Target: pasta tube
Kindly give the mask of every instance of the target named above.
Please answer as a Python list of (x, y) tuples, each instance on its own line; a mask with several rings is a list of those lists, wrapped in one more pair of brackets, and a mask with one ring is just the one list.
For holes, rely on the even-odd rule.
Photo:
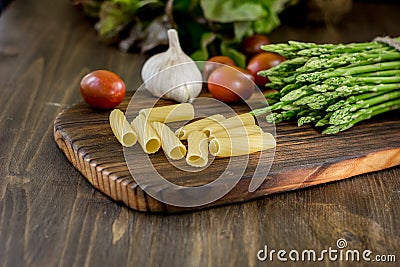
[(132, 128), (130, 124), (127, 120), (124, 114), (121, 110), (117, 109), (114, 109), (110, 114), (109, 116), (109, 120), (111, 128), (113, 133), (117, 139), (123, 146), (128, 147), (133, 146), (137, 141), (137, 136), (133, 128)]
[(186, 158), (186, 163), (194, 167), (203, 167), (207, 165), (208, 161), (208, 139), (206, 135), (202, 132), (200, 131), (193, 131), (188, 134), (188, 152)]
[(200, 131), (211, 124), (224, 120), (226, 120), (224, 116), (220, 114), (216, 114), (193, 122), (185, 125), (177, 130), (176, 130), (175, 134), (177, 135), (180, 140), (185, 140), (187, 139), (190, 132), (196, 131)]
[(245, 136), (256, 134), (260, 134), (264, 131), (257, 125), (256, 124), (252, 125), (246, 125), (241, 127), (237, 127), (220, 131), (210, 134), (210, 138), (225, 138), (241, 136), (247, 135)]
[(146, 119), (146, 117), (140, 114), (133, 120), (132, 125), (138, 137), (138, 141), (141, 146), (146, 153), (151, 154), (157, 152), (161, 146), (161, 142), (159, 137), (151, 125)]
[(261, 134), (255, 134), (247, 136), (239, 136), (228, 138), (212, 138), (209, 145), (209, 149), (211, 154), (215, 156), (222, 157), (238, 156), (242, 155), (249, 154), (267, 149), (274, 148), (276, 144), (274, 137), (269, 133), (262, 132)]
[(148, 121), (155, 121), (165, 123), (186, 120), (192, 120), (194, 117), (194, 109), (192, 104), (188, 103), (181, 103), (183, 104), (178, 104), (159, 107), (142, 109), (138, 113), (146, 117)]
[(181, 142), (179, 139), (170, 128), (166, 125), (160, 122), (152, 122), (152, 126), (157, 133), (158, 135), (161, 139), (162, 148), (169, 158), (176, 160), (183, 158), (186, 154), (186, 148)]
[(255, 120), (253, 116), (252, 115), (248, 113), (243, 113), (245, 114), (238, 115), (224, 120), (220, 122), (216, 123), (204, 128), (203, 131), (207, 136), (210, 136), (210, 134), (214, 134), (216, 132), (224, 130), (238, 127), (242, 127), (246, 125), (253, 125), (255, 124)]

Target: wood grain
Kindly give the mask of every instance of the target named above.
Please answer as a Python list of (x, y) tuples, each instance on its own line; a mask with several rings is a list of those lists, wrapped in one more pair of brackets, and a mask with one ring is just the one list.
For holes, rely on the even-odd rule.
[[(61, 111), (81, 101), (79, 82), (85, 73), (95, 69), (109, 69), (121, 74), (130, 90), (140, 85), (140, 68), (147, 57), (136, 54), (124, 54), (103, 44), (94, 31), (92, 23), (66, 1), (40, 0), (14, 0), (0, 16), (0, 255), (0, 266), (10, 267), (21, 266), (37, 267), (50, 266), (241, 266), (316, 266), (315, 263), (303, 262), (299, 263), (259, 262), (256, 257), (257, 252), (265, 245), (272, 249), (309, 249), (322, 250), (335, 245), (337, 238), (346, 238), (349, 249), (370, 249), (375, 254), (395, 254), (398, 262), (375, 264), (379, 266), (398, 266), (400, 243), (399, 221), (400, 217), (400, 166), (361, 175), (354, 178), (260, 198), (254, 201), (191, 212), (165, 215), (137, 212), (115, 202), (93, 187), (70, 163), (55, 143), (53, 134), (54, 120)], [(292, 40), (331, 42), (367, 41), (378, 35), (399, 36), (398, 17), (400, 5), (394, 1), (364, 1), (356, 0), (353, 11), (343, 23), (331, 27), (308, 25), (289, 25), (284, 22), (280, 28), (270, 34), (272, 42)], [(323, 261), (322, 266), (348, 266), (352, 263)], [(361, 266), (367, 265), (361, 262), (352, 265)]]
[[(265, 181), (257, 191), (252, 193), (248, 191), (250, 181), (259, 161), (260, 153), (251, 154), (245, 171), (242, 178), (231, 192), (215, 202), (196, 208), (202, 208), (245, 201), (274, 193), (293, 190), (352, 177), (361, 174), (400, 165), (400, 117), (397, 112), (359, 124), (349, 131), (335, 135), (323, 135), (310, 127), (298, 127), (293, 123), (277, 125), (277, 148), (270, 172), (265, 177)], [(151, 197), (138, 186), (128, 169), (122, 147), (113, 136), (108, 121), (109, 111), (97, 111), (82, 103), (61, 112), (57, 117), (54, 124), (54, 136), (57, 143), (68, 159), (86, 178), (95, 187), (113, 199), (119, 201), (136, 210), (155, 212), (172, 212), (188, 210), (189, 209), (165, 204)], [(167, 161), (164, 154), (160, 151), (150, 157), (152, 165), (164, 179), (176, 184), (191, 187), (209, 183), (216, 179), (227, 167), (230, 158), (216, 158), (209, 167), (199, 172), (181, 171)], [(151, 178), (152, 174), (142, 158), (132, 156), (138, 166), (145, 166), (132, 175)], [(147, 98), (135, 99), (132, 104), (139, 103), (143, 108), (151, 106), (153, 99), (147, 92)], [(132, 95), (128, 95), (119, 108), (125, 111)], [(242, 104), (233, 107), (238, 114), (248, 111)], [(205, 108), (212, 109), (215, 114), (223, 114), (224, 110), (214, 106)], [(172, 101), (161, 100), (156, 105), (171, 105)], [(232, 172), (239, 172), (239, 167), (233, 167)], [(209, 97), (208, 93), (203, 93), (200, 97)], [(244, 159), (233, 157), (238, 163)], [(152, 185), (160, 188), (159, 191), (163, 192), (161, 185)], [(216, 185), (224, 186), (223, 181)], [(216, 190), (211, 185), (209, 190)]]

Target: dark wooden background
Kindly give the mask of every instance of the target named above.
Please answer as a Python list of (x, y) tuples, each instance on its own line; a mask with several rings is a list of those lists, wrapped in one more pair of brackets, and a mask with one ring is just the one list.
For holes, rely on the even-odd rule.
[[(119, 73), (125, 80), (129, 89), (133, 90), (140, 85), (140, 70), (145, 58), (137, 54), (124, 54), (102, 44), (96, 35), (90, 22), (67, 1), (39, 0), (14, 0), (0, 17), (0, 266), (268, 266), (278, 262), (258, 262), (256, 253), (266, 245), (271, 249), (299, 250), (336, 248), (336, 239), (343, 238), (347, 239), (349, 249), (370, 249), (375, 254), (395, 254), (400, 262), (400, 167), (298, 191), (274, 195), (246, 203), (175, 215), (156, 215), (137, 212), (115, 203), (93, 188), (66, 159), (53, 140), (53, 122), (56, 115), (63, 109), (81, 100), (78, 87), (81, 77), (91, 69), (106, 68)], [(270, 37), (275, 42), (293, 39), (305, 41), (336, 42), (367, 41), (378, 35), (400, 36), (399, 19), (400, 5), (395, 3), (361, 2), (356, 1), (351, 14), (339, 25), (326, 27), (286, 25), (273, 32)], [(346, 262), (323, 262), (324, 266), (347, 266)], [(396, 266), (387, 263), (381, 266)]]

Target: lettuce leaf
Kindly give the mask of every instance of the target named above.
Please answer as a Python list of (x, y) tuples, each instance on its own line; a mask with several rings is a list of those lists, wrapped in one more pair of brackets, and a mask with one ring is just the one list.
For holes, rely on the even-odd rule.
[(205, 18), (211, 21), (223, 23), (235, 22), (242, 21), (254, 21), (261, 18), (266, 16), (267, 12), (262, 5), (261, 1), (243, 0), (201, 0), (200, 3), (204, 13)]

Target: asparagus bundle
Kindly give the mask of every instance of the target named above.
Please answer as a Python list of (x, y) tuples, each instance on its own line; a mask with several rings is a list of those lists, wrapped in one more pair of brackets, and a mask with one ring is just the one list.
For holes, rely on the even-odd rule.
[(361, 43), (339, 44), (319, 44), (290, 41), (286, 44), (272, 44), (261, 47), (266, 51), (277, 53), (288, 59), (276, 67), (257, 73), (262, 76), (267, 76), (271, 82), (267, 86), (278, 91), (264, 95), (272, 105), (266, 108), (252, 111), (253, 116), (257, 116), (272, 111), (267, 117), (268, 121), (277, 123), (288, 120), (296, 119), (299, 126), (308, 123), (313, 123), (317, 126), (325, 126), (324, 134), (334, 134), (348, 129), (359, 122), (388, 111), (400, 108), (400, 52), (395, 47), (399, 44), (400, 38), (389, 40), (390, 45), (376, 41)]

